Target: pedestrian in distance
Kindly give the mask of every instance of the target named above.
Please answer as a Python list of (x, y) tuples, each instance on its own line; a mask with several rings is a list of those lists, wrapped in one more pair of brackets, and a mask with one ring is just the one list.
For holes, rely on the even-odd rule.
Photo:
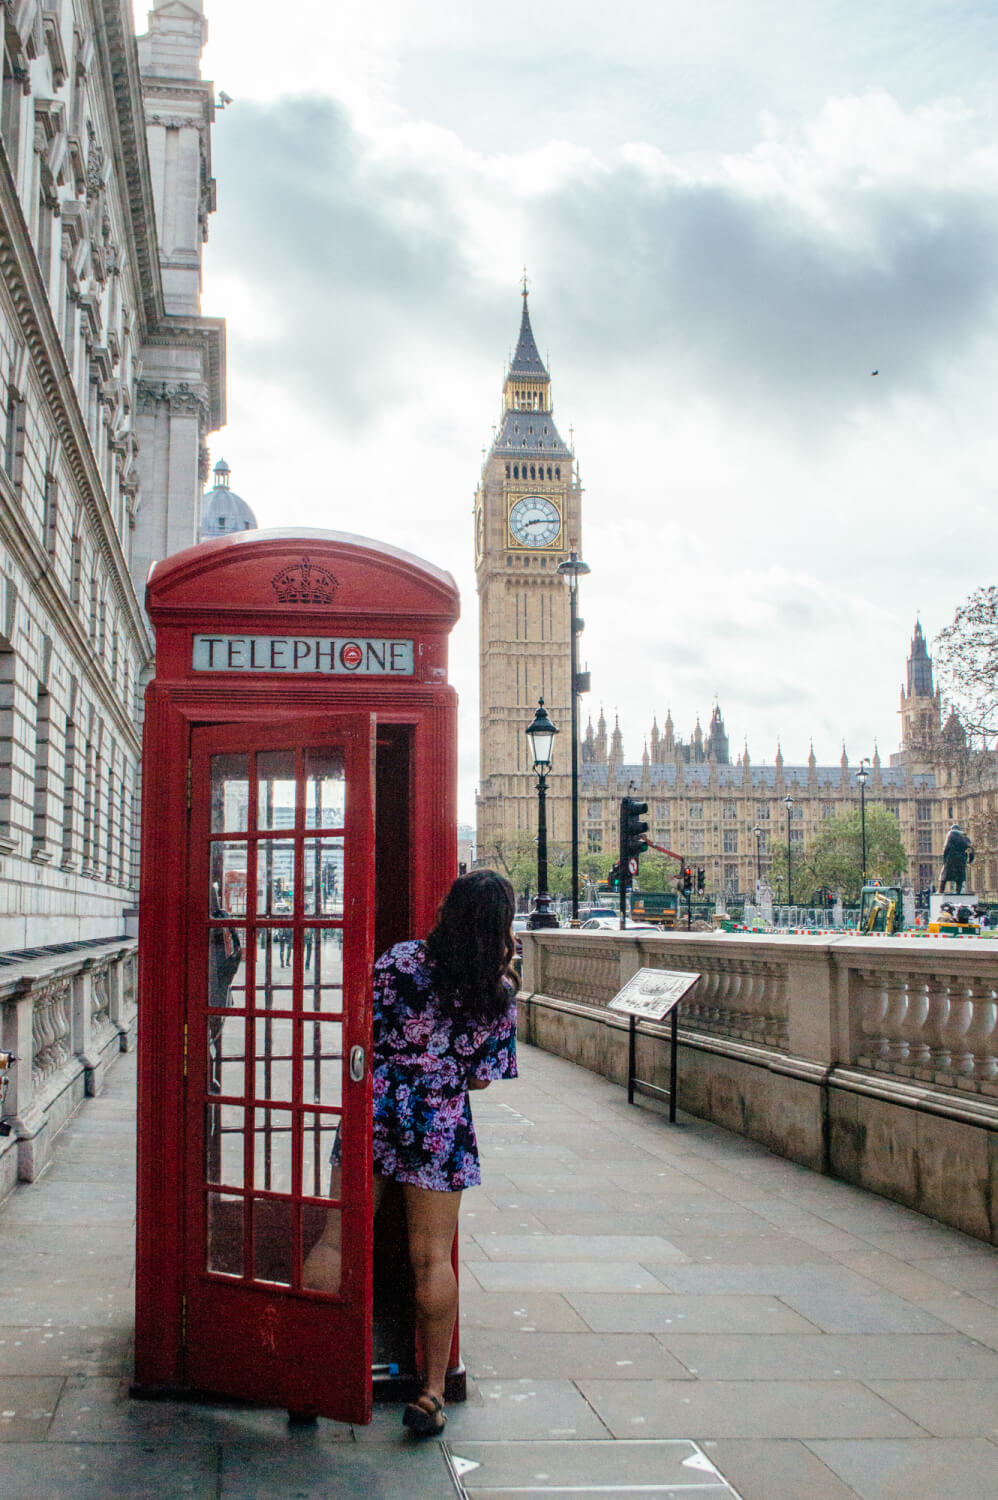
[[(481, 1183), (481, 1171), (468, 1093), (516, 1075), (515, 988), (509, 972), (515, 950), (511, 927), (516, 903), (511, 885), (493, 871), (481, 870), (459, 877), (448, 890), (427, 939), (401, 942), (380, 957), (374, 966), (373, 1011), (373, 1200), (376, 1213), (390, 1179), (400, 1184), (405, 1208), (417, 1330), (424, 1364), (421, 1395), (404, 1409), (403, 1424), (417, 1436), (439, 1434), (444, 1428), (444, 1385), (457, 1308), (457, 1282), (450, 1258), (463, 1190)], [(340, 1210), (334, 1209), (304, 1265), (304, 1284), (312, 1290), (335, 1292), (341, 1283)], [(339, 1153), (335, 1147), (331, 1197), (339, 1197)]]

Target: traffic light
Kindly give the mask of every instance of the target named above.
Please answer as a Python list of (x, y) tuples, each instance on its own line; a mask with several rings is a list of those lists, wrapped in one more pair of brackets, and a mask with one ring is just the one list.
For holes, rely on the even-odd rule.
[(639, 858), (649, 847), (644, 835), (648, 832), (648, 824), (641, 819), (648, 809), (648, 804), (629, 797), (625, 797), (621, 800), (620, 813), (620, 862), (622, 873), (627, 874), (629, 860)]
[(692, 891), (693, 881), (693, 873), (691, 867), (685, 866), (682, 871), (682, 889), (684, 894), (688, 894)]
[(705, 871), (703, 867), (698, 867), (697, 872), (697, 893), (703, 896), (705, 889)]
[(620, 885), (620, 866), (619, 863), (613, 866), (609, 872), (607, 879), (609, 886), (614, 890), (618, 890)]

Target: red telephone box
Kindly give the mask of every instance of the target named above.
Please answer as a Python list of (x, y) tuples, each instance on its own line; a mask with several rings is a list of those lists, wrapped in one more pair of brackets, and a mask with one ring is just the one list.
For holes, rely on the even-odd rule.
[[(447, 642), (460, 605), (451, 575), (390, 546), (331, 532), (248, 532), (202, 544), (153, 567), (146, 605), (157, 632), (156, 675), (147, 692), (144, 739), (140, 976), (136, 1394), (209, 1392), (358, 1423), (369, 1421), (376, 1376), (405, 1392), (416, 1376), (404, 1220), (387, 1202), (372, 1232), (370, 1052), (372, 959), (394, 942), (429, 930), (437, 904), (456, 872), (456, 695), (447, 683)], [(306, 1265), (310, 1249), (331, 1221), (340, 1229), (343, 1266), (338, 1290), (311, 1290)], [(464, 1395), (456, 1333), (448, 1393)]]

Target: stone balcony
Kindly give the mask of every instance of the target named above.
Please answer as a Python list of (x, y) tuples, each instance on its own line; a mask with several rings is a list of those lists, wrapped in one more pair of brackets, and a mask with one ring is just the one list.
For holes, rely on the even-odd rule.
[[(942, 938), (780, 937), (746, 934), (582, 933), (563, 930), (525, 934), (520, 1028), (523, 1038), (619, 1082), (626, 1078), (629, 1022), (605, 1008), (619, 988), (642, 966), (697, 972), (702, 978), (679, 1012), (679, 1101), (684, 1110), (747, 1136), (790, 1159), (882, 1194), (985, 1240), (998, 1244), (998, 942)], [(636, 1075), (656, 1089), (668, 1087), (667, 1025), (641, 1022), (638, 1032)]]

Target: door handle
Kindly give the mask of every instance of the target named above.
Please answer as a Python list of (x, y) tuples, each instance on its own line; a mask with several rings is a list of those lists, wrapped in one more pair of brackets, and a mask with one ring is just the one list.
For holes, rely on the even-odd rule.
[(362, 1046), (356, 1045), (351, 1048), (349, 1060), (349, 1074), (352, 1081), (359, 1082), (363, 1080), (365, 1072), (365, 1052)]

